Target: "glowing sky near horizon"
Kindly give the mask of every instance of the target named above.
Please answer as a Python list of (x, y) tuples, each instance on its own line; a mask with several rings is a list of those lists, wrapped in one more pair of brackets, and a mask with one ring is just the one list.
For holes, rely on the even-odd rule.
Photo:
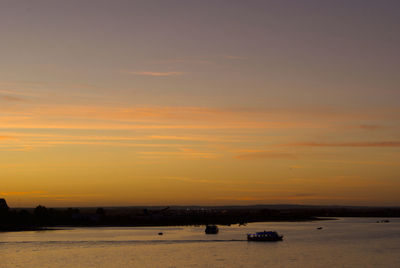
[(71, 206), (267, 204), (276, 203), (364, 205), (400, 205), (400, 33), (400, 1), (94, 1), (39, 1), (1, 1), (0, 7), (0, 197), (6, 198), (10, 206)]

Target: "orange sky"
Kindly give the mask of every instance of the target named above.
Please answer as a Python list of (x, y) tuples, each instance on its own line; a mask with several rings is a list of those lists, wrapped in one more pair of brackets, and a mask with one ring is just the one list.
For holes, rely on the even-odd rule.
[(97, 1), (98, 6), (94, 10), (90, 1), (42, 2), (19, 1), (0, 5), (0, 32), (2, 36), (0, 74), (0, 197), (6, 198), (10, 206), (84, 206), (268, 204), (276, 203), (370, 205), (400, 205), (400, 146), (399, 37), (392, 32), (400, 23), (396, 10), (397, 2), (391, 2), (384, 6), (376, 1), (356, 1), (358, 5), (344, 1), (329, 4), (318, 1), (306, 1), (302, 4), (279, 1), (269, 1), (189, 3), (185, 1), (160, 2), (156, 5), (133, 1)]

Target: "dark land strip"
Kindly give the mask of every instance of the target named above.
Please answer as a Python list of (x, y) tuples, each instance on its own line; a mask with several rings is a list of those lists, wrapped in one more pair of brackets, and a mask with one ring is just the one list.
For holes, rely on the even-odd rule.
[(0, 231), (27, 231), (50, 230), (62, 226), (76, 227), (81, 226), (136, 226), (182, 226), (216, 224), (220, 225), (243, 224), (254, 222), (273, 222), (308, 221), (334, 219), (336, 217), (377, 217), (381, 218), (394, 217), (400, 217), (400, 207), (361, 207), (285, 205), (226, 206), (208, 206), (204, 207), (198, 206), (146, 207), (117, 207), (95, 208), (48, 208), (39, 205), (35, 208), (20, 208), (10, 209), (4, 199), (0, 199)]

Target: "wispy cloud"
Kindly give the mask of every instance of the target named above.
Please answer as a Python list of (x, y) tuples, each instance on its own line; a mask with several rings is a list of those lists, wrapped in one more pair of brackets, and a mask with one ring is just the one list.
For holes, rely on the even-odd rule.
[(194, 151), (193, 150), (187, 151), (184, 150), (180, 151), (151, 151), (141, 152), (139, 153), (143, 156), (157, 157), (157, 158), (161, 156), (172, 157), (193, 158), (202, 158), (207, 159), (212, 158), (216, 158), (220, 155), (217, 153), (212, 152)]
[(352, 165), (363, 165), (368, 166), (372, 165), (381, 166), (400, 166), (400, 161), (397, 162), (393, 161), (357, 161), (347, 160), (349, 161), (343, 160), (326, 160), (320, 159), (319, 161), (323, 162), (332, 163), (340, 163)]
[[(283, 128), (306, 127), (312, 127), (312, 123), (282, 120), (276, 119), (272, 120), (273, 116), (269, 114), (264, 114), (263, 111), (258, 111), (238, 109), (221, 109), (205, 107), (114, 107), (98, 106), (56, 105), (38, 105), (34, 107), (29, 107), (29, 117), (22, 121), (16, 121), (14, 117), (4, 118), (0, 118), (0, 128), (22, 128), (26, 129), (33, 128), (94, 129), (241, 129)], [(322, 124), (313, 124), (319, 128)], [(57, 117), (57, 121), (53, 120)]]
[(175, 71), (160, 72), (148, 71), (126, 71), (126, 73), (134, 75), (143, 76), (160, 77), (178, 76), (185, 74), (183, 73), (185, 72)]
[(4, 101), (17, 102), (23, 102), (27, 100), (19, 97), (7, 95), (2, 95), (4, 96), (0, 96), (0, 99)]
[(275, 195), (270, 197), (254, 196), (234, 196), (218, 197), (214, 200), (237, 201), (245, 201), (266, 202), (270, 202), (273, 200), (274, 202), (279, 201), (287, 202), (289, 200), (295, 200), (299, 202), (304, 200), (305, 201), (322, 201), (326, 200), (345, 201), (363, 201), (363, 198), (347, 197), (341, 196), (325, 195), (327, 196), (322, 195), (318, 195), (311, 193), (298, 193), (300, 194), (286, 195)]
[(42, 194), (39, 194), (38, 197), (47, 198), (63, 198), (59, 200), (66, 200), (79, 198), (86, 197), (101, 197), (105, 195), (99, 194), (62, 194), (47, 194), (46, 192), (42, 192)]
[(316, 147), (400, 147), (400, 141), (379, 141), (375, 142), (307, 142), (299, 143), (287, 144), (287, 145), (291, 146), (295, 146)]
[(16, 138), (15, 137), (7, 136), (0, 136), (0, 140), (16, 140)]
[(233, 197), (221, 198), (217, 198), (223, 200), (227, 200), (244, 201), (261, 201), (265, 200), (265, 198), (255, 197), (247, 196), (244, 196), (240, 197)]
[[(334, 113), (332, 123), (328, 120), (332, 114), (327, 113), (324, 120), (318, 117), (310, 119), (313, 114), (322, 114), (302, 109), (286, 111), (281, 109), (253, 108), (224, 108), (193, 106), (150, 106), (78, 105), (27, 103), (26, 106), (16, 108), (12, 105), (2, 110), (0, 117), (0, 145), (2, 150), (29, 150), (39, 147), (50, 147), (66, 145), (82, 145), (153, 148), (157, 146), (164, 149), (139, 154), (142, 159), (171, 156), (180, 157), (214, 158), (229, 154), (230, 156), (240, 160), (273, 159), (293, 159), (304, 158), (300, 151), (295, 153), (283, 148), (292, 146), (315, 147), (343, 147), (347, 146), (358, 147), (399, 147), (400, 141), (366, 142), (303, 142), (291, 143), (295, 138), (297, 129), (303, 135), (311, 130), (321, 132), (334, 128), (340, 124), (345, 131), (346, 126), (358, 124), (350, 124), (346, 121), (350, 116), (344, 112), (340, 116)], [(195, 152), (191, 152), (180, 150), (181, 146), (189, 146), (196, 149), (203, 148)], [(256, 148), (261, 150), (251, 150), (243, 151), (242, 148)], [(165, 147), (172, 147), (176, 149), (165, 151)], [(83, 136), (81, 131), (74, 130), (89, 130)], [(212, 150), (206, 143), (213, 144)], [(54, 136), (55, 130), (59, 132), (58, 136)], [(217, 144), (227, 146), (217, 148)], [(18, 142), (13, 141), (12, 137), (17, 138)]]
[(153, 62), (156, 64), (213, 64), (215, 63), (207, 59), (185, 59), (179, 58), (177, 59), (173, 59), (159, 60)]
[[(9, 95), (26, 96), (32, 96), (32, 94), (30, 93), (25, 92), (17, 90), (8, 90), (0, 89), (0, 93), (4, 95)], [(13, 84), (12, 83), (13, 87), (19, 88), (18, 84)], [(0, 86), (3, 86), (3, 83), (0, 83)]]
[(226, 59), (233, 60), (246, 60), (249, 58), (247, 57), (242, 56), (230, 55), (226, 55), (222, 56)]
[(358, 129), (362, 130), (369, 131), (381, 130), (391, 128), (390, 126), (385, 125), (367, 124), (360, 124), (358, 125), (353, 125), (345, 127), (343, 128), (348, 129)]
[(251, 152), (238, 155), (235, 156), (236, 159), (245, 160), (249, 160), (268, 159), (295, 159), (297, 158), (294, 154), (285, 152), (275, 151), (253, 151), (255, 152)]
[(183, 177), (164, 177), (165, 179), (170, 180), (178, 181), (182, 182), (193, 183), (199, 183), (216, 184), (220, 183), (227, 184), (231, 182), (226, 181), (206, 179), (199, 179)]
[(31, 146), (17, 146), (19, 147), (10, 148), (5, 151), (14, 151), (25, 152), (33, 150), (33, 147)]
[(28, 191), (24, 192), (0, 192), (0, 195), (3, 196), (16, 196), (33, 195), (40, 195), (45, 193), (47, 192), (41, 191)]
[(357, 126), (358, 128), (366, 130), (376, 130), (385, 128), (385, 126), (377, 125), (361, 125)]
[[(27, 128), (31, 125), (39, 128), (43, 125), (54, 126), (68, 124), (66, 127), (72, 128), (75, 124), (78, 128), (80, 123), (87, 119), (92, 119), (84, 123), (82, 127), (93, 128), (101, 128), (100, 124), (104, 124), (106, 128), (128, 128), (164, 128), (163, 126), (170, 128), (198, 128), (202, 129), (207, 127), (214, 128), (307, 128), (320, 129), (332, 127), (336, 128), (339, 123), (356, 120), (351, 113), (331, 114), (319, 110), (305, 111), (301, 109), (288, 111), (281, 109), (276, 110), (266, 109), (232, 108), (195, 107), (187, 106), (137, 107), (72, 105), (52, 104), (36, 104), (35, 106), (19, 107), (18, 111), (10, 107), (2, 111), (8, 113), (9, 120), (4, 123), (5, 118), (0, 117), (0, 127), (18, 127)], [(10, 115), (26, 116), (28, 114), (31, 120), (22, 122), (16, 122), (15, 118), (11, 118)], [(9, 114), (18, 112), (24, 114)], [(141, 123), (141, 125), (132, 125), (135, 123)]]
[(305, 168), (299, 165), (293, 165), (288, 167), (290, 168), (288, 169), (293, 170), (298, 169), (302, 169)]

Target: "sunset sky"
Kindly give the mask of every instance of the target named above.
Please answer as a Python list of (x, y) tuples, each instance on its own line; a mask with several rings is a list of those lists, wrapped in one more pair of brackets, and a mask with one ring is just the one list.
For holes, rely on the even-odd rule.
[(310, 204), (400, 206), (400, 1), (348, 0), (316, 1), (173, 1), (27, 0), (0, 2), (0, 198), (5, 198), (11, 207), (44, 205), (51, 206), (193, 205)]

